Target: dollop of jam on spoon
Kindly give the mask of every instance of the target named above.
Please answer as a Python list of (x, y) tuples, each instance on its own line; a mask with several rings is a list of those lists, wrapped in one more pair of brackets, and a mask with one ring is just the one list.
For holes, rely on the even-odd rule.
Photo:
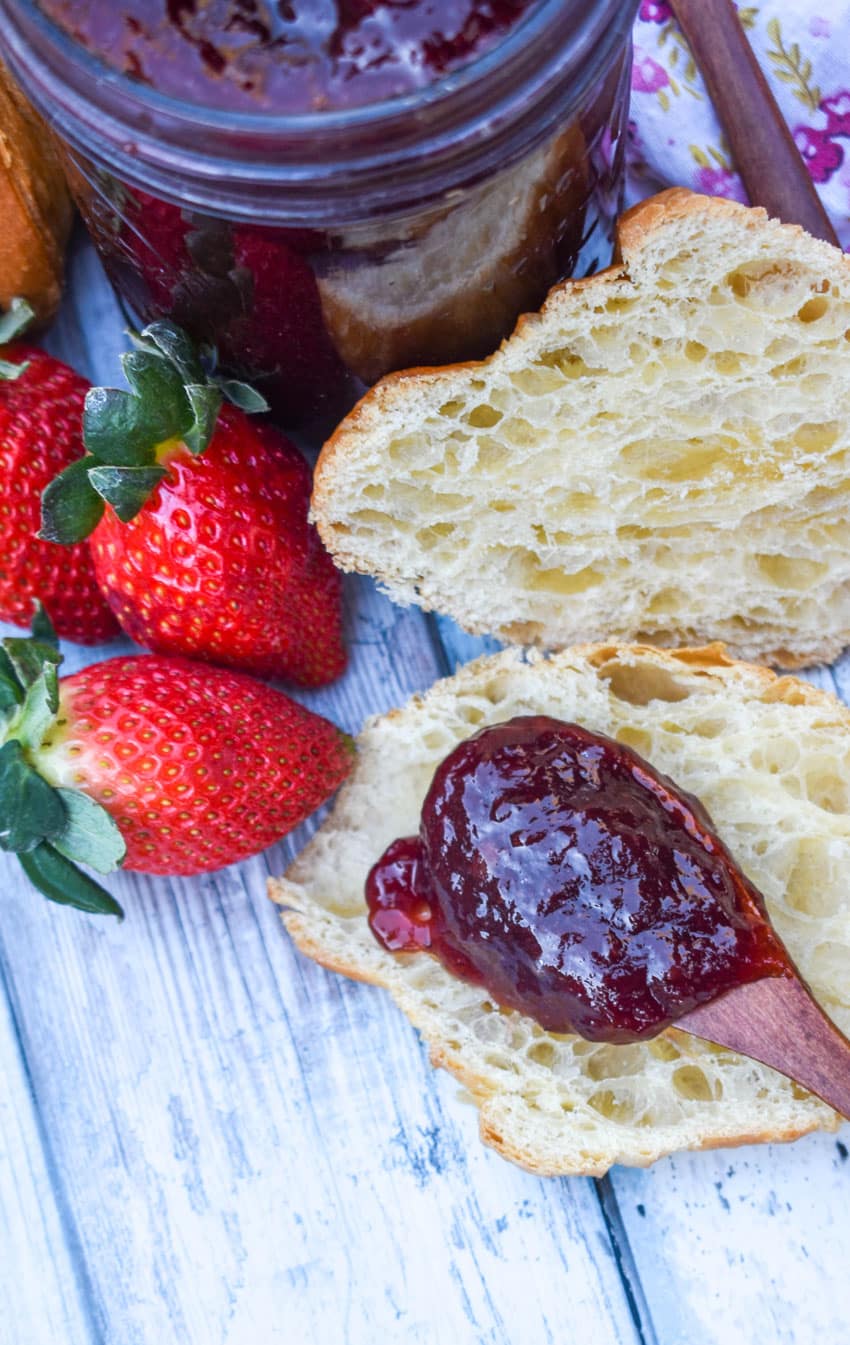
[(547, 1029), (618, 1044), (648, 1038), (730, 989), (768, 978), (796, 976), (783, 945), (769, 923), (761, 895), (740, 870), (716, 834), (705, 808), (626, 746), (577, 725), (542, 716), (526, 716), (492, 726), (459, 744), (439, 767), (423, 805), (419, 835), (395, 841), (371, 870), (366, 888), (370, 927), (381, 944), (395, 952), (428, 951), (455, 974), (482, 985), (498, 1005), (526, 1013)]

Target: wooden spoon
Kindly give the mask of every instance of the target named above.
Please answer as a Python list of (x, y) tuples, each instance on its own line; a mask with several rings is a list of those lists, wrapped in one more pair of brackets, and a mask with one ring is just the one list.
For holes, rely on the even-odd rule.
[(734, 988), (713, 1001), (698, 1007), (677, 1021), (676, 1027), (769, 1065), (817, 1095), (845, 1117), (850, 1119), (850, 1042), (831, 1021), (816, 1002), (794, 968), (790, 966), (788, 975), (760, 980)]
[[(671, 0), (672, 7), (700, 68), (724, 128), (751, 202), (765, 207), (771, 216), (802, 225), (809, 233), (836, 245), (840, 245), (787, 125), (751, 49), (731, 0)], [(788, 975), (756, 981), (736, 988), (682, 1017), (675, 1026), (760, 1061), (790, 1077), (850, 1119), (850, 1043), (821, 1009), (791, 964)]]
[(764, 206), (770, 215), (786, 222), (800, 224), (813, 235), (839, 246), (837, 237), (785, 121), (743, 31), (731, 0), (671, 0), (672, 8), (693, 52), (723, 126), (751, 203)]

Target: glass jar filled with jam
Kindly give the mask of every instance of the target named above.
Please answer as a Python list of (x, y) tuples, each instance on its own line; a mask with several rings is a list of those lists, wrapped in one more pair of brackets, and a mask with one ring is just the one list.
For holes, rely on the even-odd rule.
[(607, 264), (620, 194), (630, 66), (630, 28), (638, 0), (13, 0), (0, 0), (0, 51), (30, 98), (61, 138), (76, 199), (114, 285), (130, 310), (142, 320), (167, 315), (218, 348), (222, 364), (262, 389), (281, 419), (291, 422), (344, 410), (357, 386), (398, 368), (482, 357), (509, 333), (520, 313), (536, 308), (555, 279)]

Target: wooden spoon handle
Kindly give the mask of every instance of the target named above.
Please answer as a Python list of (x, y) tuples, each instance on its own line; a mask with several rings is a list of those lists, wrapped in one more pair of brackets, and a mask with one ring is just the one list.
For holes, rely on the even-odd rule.
[(764, 206), (772, 217), (801, 225), (811, 234), (839, 246), (838, 239), (817, 193), (792, 136), (748, 42), (731, 0), (671, 0), (672, 8), (688, 40), (727, 135), (736, 164), (752, 204)]
[(845, 1117), (850, 1119), (850, 1043), (819, 1007), (802, 981), (789, 975), (754, 982), (737, 987), (715, 1000), (693, 1010), (678, 1021), (676, 1027), (767, 1064), (812, 1091)]

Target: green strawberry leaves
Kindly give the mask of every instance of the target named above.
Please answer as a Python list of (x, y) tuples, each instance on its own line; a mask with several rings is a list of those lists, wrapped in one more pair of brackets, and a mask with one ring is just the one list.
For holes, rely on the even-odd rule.
[(35, 316), (32, 307), (24, 298), (13, 298), (7, 311), (0, 316), (0, 345), (5, 345), (19, 335)]
[[(57, 633), (48, 614), (40, 602), (36, 602), (36, 608), (30, 627), (32, 640), (43, 645), (50, 645), (58, 654), (59, 642)], [(56, 659), (57, 663), (62, 660)]]
[(0, 646), (0, 719), (5, 720), (12, 714), (23, 701), (24, 694), (11, 661), (5, 651)]
[(55, 669), (62, 661), (58, 648), (51, 643), (19, 637), (11, 637), (3, 640), (2, 647), (11, 668), (24, 693), (44, 674), (47, 666), (52, 664)]
[[(155, 458), (154, 448), (157, 444), (171, 437), (165, 428), (169, 423), (155, 404), (149, 409), (143, 406), (137, 394), (123, 390), (104, 388), (91, 388), (87, 394), (84, 407), (83, 433), (86, 447), (90, 455), (100, 463), (127, 466), (149, 465)], [(155, 382), (151, 379), (142, 384), (152, 390)], [(178, 434), (180, 421), (171, 423)], [(182, 423), (188, 423), (188, 417), (182, 417)], [(164, 391), (167, 399), (169, 391), (166, 385)]]
[(0, 359), (0, 380), (7, 381), (13, 381), (20, 377), (26, 370), (29, 366), (29, 361), (25, 361), (19, 364), (4, 359)]
[(93, 914), (112, 914), (123, 920), (123, 909), (101, 885), (78, 869), (54, 847), (48, 843), (43, 843), (32, 850), (19, 855), (19, 860), (28, 878), (49, 900)]
[(201, 384), (206, 381), (204, 359), (209, 364), (214, 364), (214, 353), (208, 347), (196, 347), (186, 332), (176, 324), (165, 320), (150, 323), (141, 334), (129, 333), (136, 349), (164, 356), (179, 374), (184, 385)]
[[(34, 316), (33, 310), (26, 300), (19, 298), (14, 298), (6, 312), (0, 315), (0, 347), (13, 340), (27, 326)], [(22, 375), (28, 367), (28, 361), (18, 364), (0, 358), (0, 380), (13, 381)]]
[(33, 849), (44, 840), (58, 835), (65, 827), (66, 813), (62, 801), (55, 791), (26, 760), (20, 742), (10, 739), (0, 749), (0, 848), (20, 854)]
[[(38, 720), (48, 724), (58, 709), (58, 666), (61, 661), (56, 634), (45, 611), (39, 603), (32, 624), (33, 638), (9, 637), (0, 643), (0, 742), (11, 735), (21, 741), (41, 741), (45, 729), (38, 731)], [(13, 721), (16, 732), (3, 734), (4, 724), (8, 729)]]
[(119, 519), (125, 523), (130, 521), (142, 510), (154, 488), (167, 474), (166, 469), (156, 466), (97, 466), (89, 469), (89, 481), (101, 500), (111, 505)]
[(52, 838), (52, 845), (68, 859), (86, 864), (104, 875), (119, 868), (126, 854), (126, 845), (119, 829), (109, 813), (93, 799), (81, 792), (60, 787), (54, 791), (64, 805), (65, 819), (63, 830)]
[(79, 791), (51, 785), (38, 771), (38, 751), (59, 709), (58, 665), (61, 661), (54, 630), (40, 607), (32, 625), (39, 639), (9, 638), (0, 645), (0, 838), (0, 849), (17, 854), (27, 876), (49, 899), (93, 913), (123, 915), (120, 907), (103, 887), (76, 867), (80, 863), (107, 874), (122, 864), (127, 848), (117, 825), (107, 811), (91, 797)]
[(44, 540), (65, 545), (69, 545), (89, 535), (97, 525), (104, 511), (105, 503), (88, 479), (92, 460), (85, 457), (74, 462), (48, 484), (42, 496), (42, 523), (40, 535)]
[(58, 706), (58, 676), (55, 664), (48, 661), (44, 665), (42, 671), (27, 689), (23, 703), (15, 721), (14, 734), (17, 741), (21, 746), (29, 750), (37, 750), (55, 716)]
[(260, 414), (269, 410), (269, 406), (264, 396), (249, 384), (235, 380), (222, 380), (219, 385), (224, 398), (247, 414)]
[(41, 538), (67, 546), (80, 541), (94, 531), (107, 503), (124, 523), (131, 521), (141, 510), (168, 470), (157, 465), (158, 448), (172, 440), (182, 441), (192, 454), (200, 454), (210, 445), (224, 397), (251, 414), (269, 410), (266, 401), (249, 386), (217, 376), (213, 351), (196, 347), (186, 333), (173, 322), (162, 320), (148, 325), (140, 335), (131, 334), (135, 349), (122, 356), (122, 365), (130, 390), (92, 388), (86, 396), (82, 431), (88, 455), (67, 467), (46, 489), (42, 498)]
[(193, 421), (191, 427), (181, 436), (192, 454), (196, 456), (200, 455), (211, 442), (221, 406), (222, 396), (219, 389), (198, 384), (185, 385), (184, 391), (192, 409)]

